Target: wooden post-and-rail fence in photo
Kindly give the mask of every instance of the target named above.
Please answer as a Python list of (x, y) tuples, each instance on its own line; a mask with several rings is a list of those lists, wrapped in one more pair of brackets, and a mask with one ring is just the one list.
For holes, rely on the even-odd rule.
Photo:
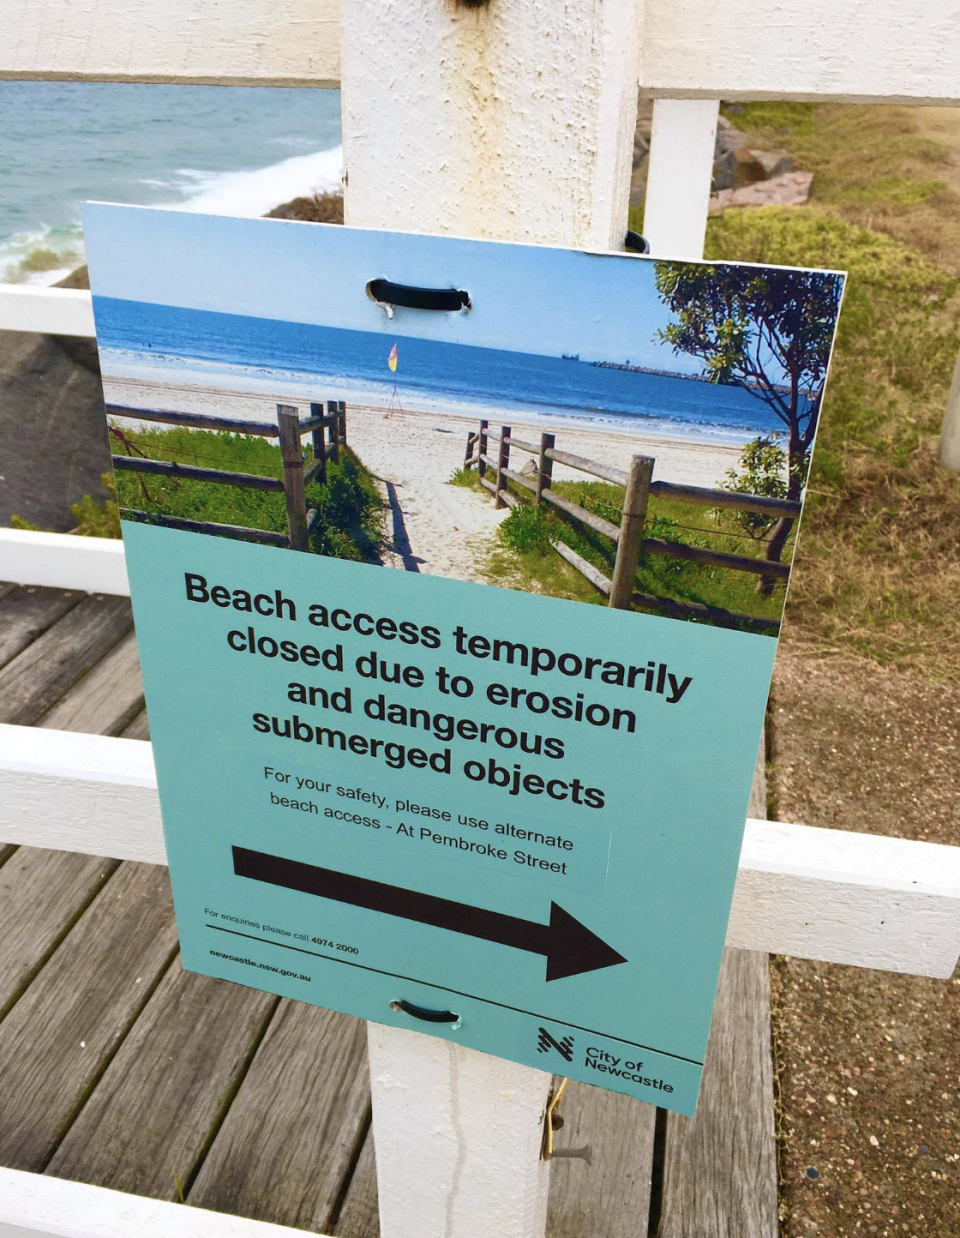
[[(548, 504), (564, 518), (576, 522), (612, 540), (617, 547), (612, 579), (559, 539), (551, 543), (558, 554), (608, 598), (610, 607), (624, 609), (636, 606), (678, 619), (701, 619), (716, 625), (777, 634), (780, 620), (641, 593), (636, 589), (636, 574), (642, 555), (652, 554), (758, 575), (765, 590), (789, 578), (790, 565), (779, 561), (785, 537), (769, 538), (763, 559), (644, 536), (649, 496), (671, 498), (716, 509), (744, 511), (792, 522), (800, 516), (801, 504), (795, 501), (653, 480), (654, 458), (634, 454), (625, 470), (555, 448), (555, 434), (542, 432), (539, 443), (518, 439), (507, 425), (496, 435), (484, 419), (478, 431), (468, 432), (464, 468), (476, 467), (481, 485), (494, 494), (497, 507), (522, 505), (523, 499), (508, 489), (507, 481), (530, 493), (532, 502), (539, 507)], [(554, 462), (625, 488), (620, 526), (555, 493), (552, 482)], [(510, 469), (511, 446), (538, 455), (535, 477)], [(500, 444), (495, 458), (489, 454), (489, 441)], [(487, 471), (495, 470), (496, 482), (490, 482)]]
[[(277, 478), (151, 459), (131, 454), (112, 454), (113, 469), (187, 480), (196, 480), (284, 494), (286, 498), (288, 533), (188, 519), (160, 513), (121, 508), (122, 517), (177, 529), (210, 534), (304, 551), (309, 549), (309, 537), (318, 513), (316, 508), (308, 508), (305, 492), (308, 485), (315, 480), (322, 484), (327, 481), (327, 460), (339, 463), (341, 446), (346, 446), (346, 404), (332, 399), (326, 403), (310, 403), (310, 418), (300, 421), (298, 406), (277, 403), (277, 423), (236, 421), (222, 417), (162, 410), (145, 410), (107, 404), (108, 415), (191, 428), (278, 438), (281, 451), (283, 477)], [(305, 462), (301, 436), (310, 433), (314, 458)]]

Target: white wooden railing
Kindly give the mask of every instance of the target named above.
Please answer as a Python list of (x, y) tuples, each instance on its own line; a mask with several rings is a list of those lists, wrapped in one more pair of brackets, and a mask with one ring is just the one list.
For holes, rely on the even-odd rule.
[[(540, 0), (469, 7), (452, 0), (347, 0), (342, 14), (336, 0), (228, 0), (216, 5), (184, 0), (0, 0), (0, 77), (343, 87), (346, 211), (349, 224), (609, 249), (621, 246), (638, 84), (655, 104), (645, 229), (656, 253), (697, 258), (702, 252), (718, 100), (761, 98), (960, 104), (960, 0), (916, 6), (897, 0), (611, 0), (599, 5)], [(383, 1238), (540, 1238), (548, 1172), (536, 1155), (549, 1075), (421, 1036), (372, 1026), (369, 1041)], [(960, 948), (960, 848), (753, 820), (747, 823), (728, 944), (933, 976), (949, 976)], [(134, 741), (0, 727), (0, 838), (26, 844), (164, 862), (150, 745)], [(290, 1230), (0, 1169), (0, 1238), (272, 1238)], [(0, 530), (0, 579), (123, 594), (127, 587), (121, 544)], [(90, 295), (75, 291), (0, 286), (0, 328), (92, 336)], [(448, 1148), (456, 1111), (467, 1133), (452, 1168)], [(416, 1173), (410, 1173), (409, 1146), (416, 1133)], [(953, 399), (960, 420), (960, 380)]]

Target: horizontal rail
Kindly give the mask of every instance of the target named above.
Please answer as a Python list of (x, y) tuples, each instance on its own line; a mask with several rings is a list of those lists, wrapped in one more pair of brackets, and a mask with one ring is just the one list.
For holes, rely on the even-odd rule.
[[(947, 977), (953, 972), (960, 946), (960, 848), (851, 832), (748, 819), (740, 861), (727, 945), (923, 975)], [(0, 837), (8, 842), (153, 863), (166, 863), (151, 746), (147, 742), (0, 724)]]
[(331, 413), (321, 415), (313, 416), (299, 422), (299, 426), (301, 433), (306, 433), (320, 427), (327, 427), (336, 424), (339, 418), (339, 414), (335, 413)]
[(609, 596), (613, 582), (560, 539), (553, 543), (554, 548), (560, 556), (593, 584), (604, 596)]
[[(957, 0), (940, 0), (936, 5), (916, 6), (905, 20), (902, 0), (873, 0), (866, 21), (861, 0), (793, 0), (727, 0), (721, 7), (706, 0), (641, 0), (643, 37), (637, 84), (647, 97), (837, 101), (944, 104), (960, 102), (960, 94), (949, 32), (957, 27)], [(280, 0), (271, 6), (260, 0), (234, 0), (228, 5), (197, 5), (190, 0), (145, 0), (106, 6), (63, 5), (51, 25), (48, 6), (38, 0), (7, 0), (4, 27), (17, 35), (0, 43), (0, 78), (47, 80), (134, 81), (229, 85), (338, 87), (341, 75), (341, 6), (334, 0)], [(785, 25), (797, 29), (797, 38), (783, 39)]]
[(591, 460), (576, 454), (553, 448), (546, 451), (546, 456), (555, 462), (563, 464), (580, 471), (603, 478), (617, 485), (626, 486), (628, 479), (628, 475), (626, 471)]
[(485, 477), (481, 477), (480, 480), (481, 485), (492, 493), (496, 495), (497, 489), (495, 483), (488, 481)]
[(0, 528), (0, 580), (35, 586), (80, 590), (93, 593), (122, 596), (130, 595), (123, 543), (120, 539), (81, 537), (70, 534)]
[(152, 474), (181, 479), (203, 481), (265, 491), (280, 492), (284, 490), (283, 481), (274, 478), (185, 465), (174, 462), (159, 461), (122, 455), (112, 455), (112, 462), (115, 470)]
[(85, 290), (23, 285), (0, 284), (0, 330), (9, 330), (90, 338), (96, 336), (91, 293)]
[(106, 404), (107, 416), (117, 416), (145, 421), (177, 425), (190, 428), (215, 430), (269, 437), (279, 437), (279, 425), (268, 423), (239, 421), (228, 418), (197, 414), (192, 414), (163, 410), (141, 409), (113, 404)]
[(132, 1238), (135, 1234), (139, 1238), (296, 1238), (304, 1231), (164, 1200), (148, 1198), (107, 1188), (24, 1171), (0, 1168), (0, 1238)]
[(238, 540), (249, 541), (283, 547), (289, 547), (289, 536), (277, 532), (211, 522), (198, 521), (157, 513), (152, 513), (134, 509), (120, 508), (121, 518), (178, 530), (203, 533)]
[(603, 518), (568, 500), (557, 494), (551, 488), (547, 488), (542, 491), (543, 500), (568, 515), (605, 536), (611, 538), (615, 544), (619, 543), (620, 532), (619, 528)]
[(677, 499), (700, 505), (733, 510), (738, 510), (772, 516), (798, 519), (803, 505), (796, 501), (686, 485), (661, 481), (651, 482), (650, 493), (659, 498)]
[(503, 439), (505, 445), (509, 447), (516, 447), (531, 452), (538, 453), (540, 449), (540, 443), (535, 444), (525, 440), (519, 439), (512, 434)]
[(642, 552), (681, 560), (697, 562), (725, 569), (741, 571), (786, 580), (790, 573), (790, 565), (772, 560), (760, 559), (652, 538), (644, 538), (641, 548)]
[(515, 483), (528, 490), (535, 493), (537, 488), (536, 483), (530, 480), (530, 478), (503, 466), (500, 470), (502, 475)]
[(670, 618), (685, 620), (703, 620), (714, 626), (737, 630), (750, 630), (760, 634), (775, 635), (780, 631), (780, 620), (757, 616), (715, 607), (700, 603), (682, 602), (636, 591), (632, 596), (633, 604), (656, 612)]

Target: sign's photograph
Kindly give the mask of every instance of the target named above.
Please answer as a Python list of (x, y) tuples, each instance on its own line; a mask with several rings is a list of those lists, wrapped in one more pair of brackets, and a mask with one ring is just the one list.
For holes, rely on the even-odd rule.
[(769, 635), (779, 629), (843, 282), (838, 273), (658, 260), (292, 225), (270, 228), (264, 260), (242, 260), (251, 223), (205, 220), (201, 255), (195, 218), (156, 210), (124, 215), (92, 207), (87, 228), (96, 246), (98, 227), (135, 227), (157, 238), (132, 269), (116, 242), (96, 264), (95, 306), (119, 504), (122, 518)]

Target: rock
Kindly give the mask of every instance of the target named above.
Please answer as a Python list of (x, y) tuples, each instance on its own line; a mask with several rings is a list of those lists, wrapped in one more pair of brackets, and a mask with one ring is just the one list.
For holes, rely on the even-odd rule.
[[(91, 493), (101, 500), (107, 495), (99, 483), (102, 474), (111, 470), (96, 345), (90, 339), (6, 331), (0, 334), (0, 522), (7, 526), (14, 513), (46, 528), (64, 532), (75, 525), (69, 506)], [(59, 286), (87, 288), (86, 271), (84, 267), (62, 281)]]
[(813, 178), (813, 174), (808, 172), (790, 172), (783, 175), (736, 189), (721, 189), (710, 200), (710, 212), (714, 213), (730, 207), (754, 207), (767, 205), (796, 206), (804, 204), (810, 198)]
[(715, 146), (715, 159), (719, 158), (724, 154), (739, 147), (744, 146), (746, 142), (746, 135), (737, 129), (721, 114), (718, 119), (718, 125)]
[(772, 151), (755, 151), (751, 152), (759, 163), (765, 168), (768, 179), (780, 176), (793, 171), (793, 158), (788, 152), (780, 150)]
[(538, 471), (538, 464), (534, 459), (529, 458), (520, 470), (521, 475), (532, 477), (537, 475)]
[(737, 189), (768, 178), (768, 174), (764, 165), (755, 152), (741, 146), (727, 152), (714, 163), (714, 189)]

